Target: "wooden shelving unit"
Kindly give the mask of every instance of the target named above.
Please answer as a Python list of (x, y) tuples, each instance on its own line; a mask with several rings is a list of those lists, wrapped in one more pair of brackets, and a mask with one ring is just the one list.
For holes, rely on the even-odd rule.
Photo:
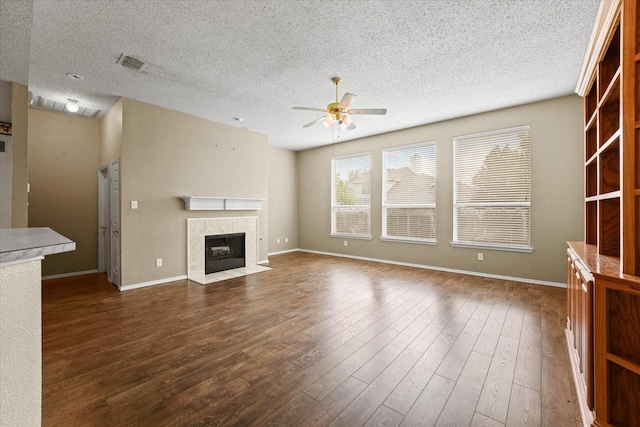
[(585, 199), (585, 242), (569, 242), (568, 256), (568, 309), (567, 338), (584, 424), (600, 426), (634, 426), (640, 424), (640, 252), (638, 247), (640, 241), (640, 74), (640, 10), (636, 0), (616, 0), (602, 2), (579, 82), (577, 92), (584, 97)]

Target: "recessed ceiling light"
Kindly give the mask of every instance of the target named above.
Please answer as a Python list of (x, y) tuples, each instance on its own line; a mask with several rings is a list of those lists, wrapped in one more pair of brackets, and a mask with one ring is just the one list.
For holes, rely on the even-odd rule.
[(68, 101), (65, 106), (66, 110), (73, 113), (77, 113), (79, 110), (79, 108), (78, 101), (74, 99), (68, 99)]
[(74, 73), (67, 73), (67, 77), (68, 77), (72, 79), (78, 80), (82, 80), (83, 78), (82, 76)]

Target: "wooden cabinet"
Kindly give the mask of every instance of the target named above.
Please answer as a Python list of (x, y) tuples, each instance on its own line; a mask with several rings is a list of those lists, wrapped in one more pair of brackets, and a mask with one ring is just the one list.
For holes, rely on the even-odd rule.
[(603, 426), (640, 426), (640, 277), (622, 274), (620, 268), (620, 258), (599, 254), (597, 246), (580, 242), (570, 242), (567, 254), (568, 270), (568, 303), (567, 340), (572, 368), (584, 424)]
[(592, 275), (572, 248), (567, 249), (567, 260), (568, 310), (566, 335), (569, 354), (577, 391), (581, 405), (582, 418), (589, 423), (593, 422), (594, 396), (594, 390), (593, 383), (594, 379), (593, 338), (593, 290), (594, 280)]
[(640, 243), (640, 24), (640, 10), (636, 0), (602, 1), (576, 91), (584, 98), (585, 196), (585, 242), (569, 242), (568, 256), (568, 297), (567, 340), (584, 423), (600, 426), (640, 426), (640, 252), (638, 247)]

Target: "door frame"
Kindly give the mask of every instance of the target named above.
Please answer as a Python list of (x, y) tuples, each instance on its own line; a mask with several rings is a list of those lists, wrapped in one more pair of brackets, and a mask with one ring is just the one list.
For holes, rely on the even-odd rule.
[(109, 166), (108, 164), (98, 169), (98, 227), (97, 231), (98, 235), (98, 271), (107, 273), (109, 276), (109, 265), (110, 261), (109, 257), (110, 251), (109, 247), (110, 241), (108, 234), (110, 220), (109, 215), (110, 210), (109, 191)]
[[(106, 272), (109, 282), (120, 288), (120, 219), (119, 158), (98, 169), (98, 226), (97, 230), (98, 236), (98, 272)], [(114, 188), (117, 189), (115, 204), (112, 200)], [(115, 185), (113, 181), (114, 175), (118, 176), (118, 181)], [(118, 174), (113, 174), (115, 169)], [(115, 208), (117, 211), (112, 212)]]

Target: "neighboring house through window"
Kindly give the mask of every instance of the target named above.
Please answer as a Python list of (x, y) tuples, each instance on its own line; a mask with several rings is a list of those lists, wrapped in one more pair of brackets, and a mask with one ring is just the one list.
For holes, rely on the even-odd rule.
[(371, 238), (370, 223), (370, 195), (371, 191), (370, 174), (370, 153), (361, 153), (349, 156), (337, 157), (332, 159), (332, 200), (331, 235), (359, 238)]
[(408, 241), (423, 243), (435, 243), (436, 211), (436, 148), (435, 141), (417, 144), (384, 149), (382, 153), (383, 169), (383, 186), (382, 239)]
[(531, 252), (530, 239), (530, 180), (531, 176), (530, 155), (530, 126), (512, 128), (462, 136), (453, 138), (454, 160), (454, 233), (452, 245), (457, 246), (467, 246), (527, 252)]

